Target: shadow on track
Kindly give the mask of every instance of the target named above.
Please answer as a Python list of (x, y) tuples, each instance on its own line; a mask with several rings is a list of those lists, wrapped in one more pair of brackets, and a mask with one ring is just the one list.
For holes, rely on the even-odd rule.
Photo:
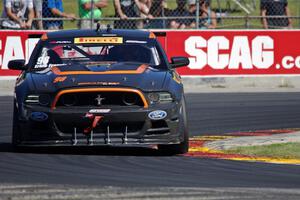
[(155, 156), (170, 156), (169, 154), (165, 153), (153, 148), (145, 147), (130, 147), (108, 146), (75, 146), (77, 147), (71, 146), (61, 146), (39, 147), (19, 147), (15, 150), (10, 143), (0, 143), (0, 152), (13, 153), (17, 153), (40, 154), (50, 154), (73, 155), (88, 155), (111, 156), (150, 156), (148, 157)]

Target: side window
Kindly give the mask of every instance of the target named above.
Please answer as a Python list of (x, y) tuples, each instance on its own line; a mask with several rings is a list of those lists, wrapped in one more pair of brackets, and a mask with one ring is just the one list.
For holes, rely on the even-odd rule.
[(34, 69), (43, 69), (51, 67), (54, 65), (61, 65), (62, 63), (61, 54), (62, 56), (62, 48), (57, 48), (49, 49), (44, 47), (41, 51), (40, 55), (37, 58), (36, 62), (34, 66)]
[(64, 46), (63, 47), (63, 52), (61, 56), (62, 59), (68, 59), (77, 58), (81, 58), (86, 57), (79, 52), (70, 46), (68, 45)]

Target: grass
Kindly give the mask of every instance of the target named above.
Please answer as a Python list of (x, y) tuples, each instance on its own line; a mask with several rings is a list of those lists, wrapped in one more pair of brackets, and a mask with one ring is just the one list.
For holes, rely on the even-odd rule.
[[(231, 14), (228, 16), (246, 16), (246, 13), (237, 7), (232, 1), (228, 0), (220, 0), (220, 6), (223, 11), (232, 10)], [(240, 28), (245, 29), (245, 19), (224, 19), (218, 23), (219, 28)], [(65, 12), (70, 13), (75, 13), (78, 17), (78, 4), (77, 0), (63, 0)], [(300, 0), (289, 0), (289, 7), (293, 16), (300, 16)], [(259, 16), (260, 10), (260, 0), (243, 0), (248, 3), (250, 7), (255, 7), (251, 12), (250, 16)], [(114, 16), (114, 9), (113, 0), (109, 0), (109, 6), (103, 9), (103, 16), (106, 17)], [(261, 23), (259, 19), (253, 19), (249, 21), (250, 28), (261, 28)], [(69, 22), (69, 21), (64, 24), (65, 29), (77, 28), (77, 22)], [(173, 9), (176, 7), (176, 0), (166, 0), (168, 8)], [(210, 6), (214, 9), (218, 8), (218, 0), (212, 0), (212, 5)], [(294, 27), (300, 27), (300, 20), (293, 20)], [(2, 14), (3, 4), (3, 0), (0, 0), (0, 11)]]
[(281, 144), (264, 145), (260, 146), (242, 147), (240, 147), (232, 149), (226, 151), (226, 153), (237, 153), (237, 154), (253, 156), (262, 157), (282, 158), (287, 159), (300, 159), (300, 143), (285, 143)]

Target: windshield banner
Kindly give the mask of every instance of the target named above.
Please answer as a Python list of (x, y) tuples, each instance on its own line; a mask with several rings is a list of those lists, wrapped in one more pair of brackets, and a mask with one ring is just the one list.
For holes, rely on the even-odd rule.
[[(189, 66), (177, 69), (180, 74), (184, 76), (232, 76), (283, 75), (296, 75), (300, 74), (300, 48), (297, 42), (300, 35), (300, 30), (288, 30), (264, 31), (251, 30), (243, 31), (239, 30), (221, 31), (186, 31), (166, 31), (167, 35), (162, 34), (158, 34), (158, 38), (162, 45), (165, 49), (169, 58), (177, 56), (185, 56), (189, 58), (190, 62)], [(33, 49), (38, 41), (40, 36), (44, 32), (36, 31), (0, 31), (0, 76), (15, 76), (20, 72), (8, 70), (7, 65), (9, 60), (18, 59), (25, 59), (27, 62)]]

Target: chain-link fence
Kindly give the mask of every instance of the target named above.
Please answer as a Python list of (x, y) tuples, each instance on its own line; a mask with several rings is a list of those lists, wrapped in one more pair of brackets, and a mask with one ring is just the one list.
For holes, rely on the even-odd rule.
[(300, 28), (300, 0), (76, 0), (0, 0), (0, 10), (2, 14), (0, 21), (1, 29), (55, 29), (94, 28), (99, 21), (104, 27), (108, 24), (115, 28), (136, 29), (238, 29), (253, 28), (257, 29), (264, 28)]

